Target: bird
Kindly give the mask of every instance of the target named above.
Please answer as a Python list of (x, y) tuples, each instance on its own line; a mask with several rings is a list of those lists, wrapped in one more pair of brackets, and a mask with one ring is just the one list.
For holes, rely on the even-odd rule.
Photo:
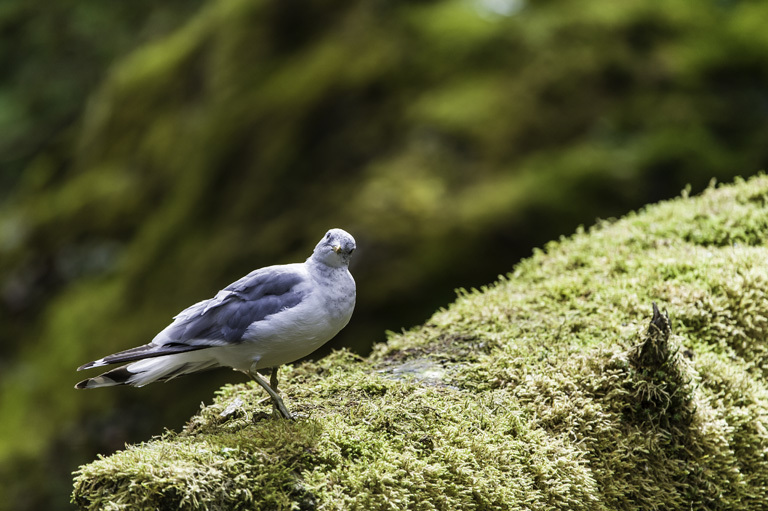
[[(331, 339), (347, 325), (351, 318), (356, 303), (356, 283), (349, 270), (350, 256), (356, 248), (355, 239), (343, 229), (334, 228), (327, 231), (305, 262), (270, 266), (255, 270), (219, 291), (213, 298), (196, 303), (181, 312), (147, 344), (109, 355), (78, 367), (78, 371), (115, 364), (125, 364), (97, 376), (80, 381), (74, 388), (87, 389), (120, 385), (140, 387), (155, 382), (165, 382), (180, 376), (220, 367), (229, 367), (248, 374), (269, 394), (275, 413), (286, 419), (293, 419), (278, 392), (278, 368), (308, 355)], [(269, 382), (257, 371), (272, 368)]]

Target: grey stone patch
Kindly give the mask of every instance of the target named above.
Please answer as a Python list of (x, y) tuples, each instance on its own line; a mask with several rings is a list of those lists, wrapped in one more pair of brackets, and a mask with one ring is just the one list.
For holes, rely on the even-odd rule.
[(237, 412), (243, 407), (244, 401), (239, 397), (238, 397), (228, 405), (219, 415), (220, 417), (225, 418)]
[(407, 379), (413, 379), (427, 383), (433, 384), (445, 385), (447, 377), (447, 370), (440, 362), (426, 358), (419, 358), (406, 361), (398, 365), (379, 370), (380, 373), (388, 374), (394, 379), (400, 380)]

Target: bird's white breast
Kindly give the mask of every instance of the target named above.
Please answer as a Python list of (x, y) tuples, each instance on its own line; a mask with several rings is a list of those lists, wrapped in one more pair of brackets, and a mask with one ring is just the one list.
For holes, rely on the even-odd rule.
[(250, 325), (243, 336), (244, 341), (221, 352), (220, 360), (222, 364), (247, 371), (255, 361), (257, 368), (269, 368), (292, 362), (308, 355), (335, 336), (350, 320), (355, 304), (355, 285), (354, 280), (346, 268), (336, 268), (329, 271), (315, 271), (310, 267), (308, 271), (307, 293), (299, 304), (269, 316)]

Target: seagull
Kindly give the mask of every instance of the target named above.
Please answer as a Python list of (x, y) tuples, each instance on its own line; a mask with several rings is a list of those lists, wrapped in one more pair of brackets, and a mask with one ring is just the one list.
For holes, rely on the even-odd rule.
[[(219, 367), (229, 367), (250, 375), (270, 396), (275, 412), (287, 419), (293, 418), (277, 391), (277, 367), (308, 355), (335, 336), (350, 320), (356, 302), (356, 284), (348, 269), (350, 257), (356, 246), (354, 238), (342, 229), (329, 230), (316, 246), (311, 256), (303, 263), (270, 266), (255, 270), (217, 293), (215, 297), (195, 304), (184, 310), (148, 344), (109, 355), (81, 366), (77, 371), (115, 364), (126, 364), (75, 384), (77, 390), (120, 385), (142, 386), (159, 381), (164, 382), (180, 376)], [(272, 368), (269, 383), (257, 370)]]

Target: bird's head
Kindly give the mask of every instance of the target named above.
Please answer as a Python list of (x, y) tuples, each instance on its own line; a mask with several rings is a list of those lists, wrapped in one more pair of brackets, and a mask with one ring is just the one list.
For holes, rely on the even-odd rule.
[(329, 230), (316, 246), (313, 253), (312, 258), (329, 266), (334, 267), (340, 267), (349, 265), (350, 256), (355, 249), (356, 245), (354, 238), (348, 233), (342, 229), (334, 228)]

